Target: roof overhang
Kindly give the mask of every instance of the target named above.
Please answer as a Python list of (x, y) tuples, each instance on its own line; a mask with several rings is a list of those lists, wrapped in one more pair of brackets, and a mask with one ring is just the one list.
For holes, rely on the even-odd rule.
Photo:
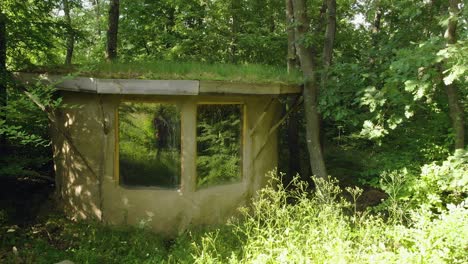
[(197, 95), (218, 94), (265, 95), (293, 94), (302, 93), (301, 85), (295, 85), (272, 83), (260, 83), (262, 84), (225, 81), (184, 80), (154, 80), (132, 79), (106, 79), (90, 77), (81, 77), (43, 74), (23, 73), (15, 73), (15, 77), (23, 83), (35, 83), (39, 81), (45, 84), (55, 86), (58, 90), (102, 94), (124, 94), (147, 95)]

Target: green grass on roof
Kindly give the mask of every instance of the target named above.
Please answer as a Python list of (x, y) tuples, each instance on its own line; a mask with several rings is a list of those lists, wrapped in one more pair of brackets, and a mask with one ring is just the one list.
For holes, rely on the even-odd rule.
[(244, 65), (222, 64), (209, 64), (194, 62), (157, 61), (152, 62), (111, 63), (104, 63), (88, 65), (79, 65), (69, 66), (59, 65), (39, 67), (32, 69), (28, 69), (29, 72), (57, 74), (75, 74), (79, 76), (87, 76), (99, 78), (139, 79), (190, 80), (217, 80), (241, 82), (252, 83), (272, 83), (295, 84), (301, 83), (301, 75), (298, 71), (294, 71), (288, 74), (285, 67), (277, 67), (264, 65), (250, 64)]

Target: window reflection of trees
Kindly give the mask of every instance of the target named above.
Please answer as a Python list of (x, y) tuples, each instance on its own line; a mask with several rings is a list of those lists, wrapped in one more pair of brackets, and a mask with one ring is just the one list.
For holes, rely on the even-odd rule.
[(146, 186), (177, 187), (180, 183), (180, 113), (176, 106), (171, 104), (128, 102), (123, 102), (119, 108), (119, 166), (121, 183), (125, 185), (135, 186)]
[(242, 105), (236, 104), (208, 104), (204, 105), (198, 105), (197, 112), (197, 187), (202, 187), (219, 184), (239, 181), (241, 177), (241, 158), (242, 116)]

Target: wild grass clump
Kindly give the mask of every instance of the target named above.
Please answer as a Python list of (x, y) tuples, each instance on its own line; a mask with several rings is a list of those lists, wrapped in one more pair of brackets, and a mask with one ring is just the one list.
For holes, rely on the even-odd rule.
[[(343, 191), (339, 188), (336, 181), (330, 178), (326, 180), (316, 179), (317, 192), (310, 192), (306, 183), (300, 181), (296, 178), (292, 183), (294, 191), (287, 191), (280, 183), (278, 179), (273, 178), (270, 185), (261, 191), (249, 210), (245, 207), (242, 211), (244, 218), (230, 224), (234, 231), (234, 236), (239, 238), (241, 246), (226, 252), (222, 238), (226, 236), (218, 234), (205, 236), (200, 243), (193, 245), (198, 253), (194, 260), (199, 263), (466, 263), (468, 259), (466, 252), (468, 237), (468, 211), (466, 200), (458, 204), (446, 204), (445, 209), (436, 213), (423, 206), (403, 210), (395, 205), (401, 203), (397, 197), (379, 210), (383, 213), (372, 214), (368, 211), (356, 211), (356, 200), (363, 191), (355, 187), (346, 189), (354, 202), (350, 202), (342, 198)], [(393, 188), (399, 188), (399, 183), (395, 182)], [(391, 192), (396, 191), (386, 188)]]

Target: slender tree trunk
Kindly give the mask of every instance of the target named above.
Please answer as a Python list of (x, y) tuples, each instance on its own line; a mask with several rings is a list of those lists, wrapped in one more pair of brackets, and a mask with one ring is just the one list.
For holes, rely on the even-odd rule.
[[(455, 134), (455, 149), (463, 149), (465, 146), (465, 126), (464, 111), (461, 105), (459, 98), (458, 92), (458, 88), (454, 82), (445, 86), (445, 89), (448, 97), (448, 101), (450, 116), (452, 120), (452, 124)], [(457, 37), (456, 33), (457, 27), (457, 17), (460, 11), (458, 8), (459, 0), (449, 0), (449, 8), (450, 16), (449, 21), (445, 35), (447, 40), (447, 44), (451, 45), (457, 43)]]
[(319, 134), (320, 128), (320, 119), (318, 109), (318, 100), (319, 85), (317, 81), (314, 62), (314, 53), (312, 48), (305, 45), (304, 41), (305, 37), (309, 30), (309, 20), (307, 16), (305, 0), (293, 0), (293, 7), (295, 23), (296, 27), (295, 28), (296, 48), (304, 78), (304, 86), (303, 93), (305, 110), (306, 128), (306, 141), (309, 152), (309, 162), (310, 162), (313, 174), (317, 177), (323, 178), (327, 177), (326, 169), (320, 143), (320, 138)]
[(326, 85), (328, 74), (329, 67), (331, 66), (336, 29), (336, 0), (327, 0), (327, 24), (326, 28), (324, 44), (323, 49), (323, 63), (324, 73), (322, 76), (322, 81), (324, 81), (322, 88)]
[(268, 21), (269, 29), (270, 33), (274, 33), (274, 32), (276, 29), (276, 20), (274, 14), (275, 14), (273, 4), (274, 0), (269, 0), (268, 2), (267, 0), (268, 8), (270, 14), (268, 17)]
[[(325, 37), (323, 47), (322, 62), (321, 85), (321, 90), (325, 90), (328, 84), (329, 69), (332, 63), (334, 42), (335, 41), (336, 25), (336, 0), (327, 0), (326, 3), (327, 9), (326, 24)], [(323, 152), (325, 148), (325, 134), (323, 128), (323, 119), (320, 114), (320, 138), (322, 150)]]
[[(326, 17), (328, 6), (328, 4), (329, 0), (322, 0), (321, 9), (320, 7), (318, 18), (318, 22), (315, 29), (316, 33), (316, 34), (320, 35), (322, 34), (326, 35), (327, 31), (327, 26), (326, 22), (328, 22), (328, 19)], [(322, 115), (319, 112), (319, 125), (320, 129), (319, 134), (320, 144), (322, 153), (324, 152), (325, 146), (325, 135)], [(323, 77), (325, 76), (322, 72), (321, 76), (320, 81), (320, 86), (324, 88)], [(327, 39), (325, 38), (324, 43), (324, 45)], [(322, 65), (323, 63), (323, 57), (322, 59)], [(323, 30), (325, 27), (325, 31)]]
[(101, 25), (100, 20), (101, 22), (100, 15), (101, 17), (100, 10), (100, 4), (99, 0), (94, 0), (95, 9), (96, 15), (96, 25), (97, 35), (100, 39), (101, 38), (102, 32)]
[[(7, 40), (7, 35), (6, 28), (7, 20), (6, 15), (0, 12), (0, 107), (2, 107), (6, 105), (7, 94), (6, 93), (7, 72), (6, 67), (6, 62)], [(2, 116), (0, 116), (0, 118), (5, 118)]]
[(292, 0), (285, 0), (286, 2), (286, 13), (287, 37), (288, 41), (287, 60), (287, 69), (288, 73), (290, 73), (292, 69), (296, 67), (297, 63), (296, 50), (295, 46), (294, 23), (294, 18)]
[[(374, 17), (371, 28), (371, 39), (372, 47), (376, 52), (379, 48), (379, 35), (381, 28), (382, 9), (380, 6), (380, 2), (381, 1), (377, 0), (375, 4), (375, 6), (376, 4)], [(371, 55), (369, 61), (371, 68), (374, 68), (376, 65), (376, 53), (372, 54)]]
[(67, 28), (67, 34), (66, 53), (65, 64), (69, 65), (70, 64), (72, 63), (72, 59), (73, 55), (75, 39), (74, 41), (74, 34), (71, 21), (70, 10), (69, 1), (67, 0), (63, 0), (64, 12)]
[[(0, 108), (5, 107), (7, 102), (7, 92), (6, 88), (7, 78), (6, 62), (7, 40), (7, 34), (6, 29), (7, 19), (5, 14), (0, 11)], [(5, 153), (6, 141), (4, 136), (0, 134), (0, 153)], [(0, 122), (5, 121), (5, 116), (0, 114)]]
[(107, 60), (109, 61), (113, 61), (117, 59), (117, 43), (118, 33), (119, 11), (119, 0), (111, 0), (109, 10), (108, 20), (107, 41)]

